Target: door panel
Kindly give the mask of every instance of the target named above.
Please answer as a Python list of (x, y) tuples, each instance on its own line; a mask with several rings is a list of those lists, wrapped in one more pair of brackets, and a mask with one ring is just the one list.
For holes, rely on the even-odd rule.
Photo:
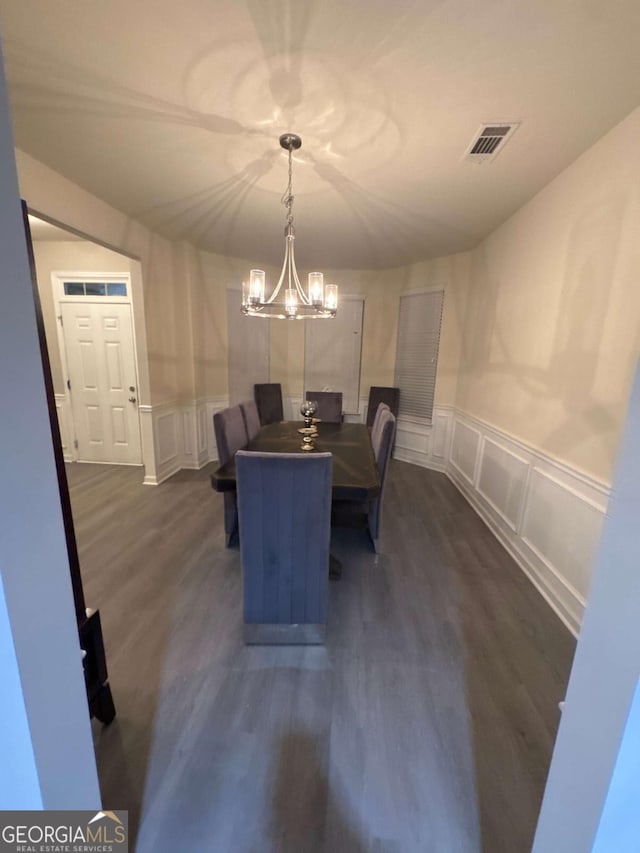
[[(78, 329), (78, 345), (80, 354), (81, 370), (81, 380), (83, 390), (87, 392), (97, 392), (99, 383), (94, 341), (90, 340), (81, 340), (79, 336), (80, 329)], [(92, 334), (91, 330), (85, 331), (87, 327), (82, 327), (85, 335)]]
[(90, 445), (102, 447), (104, 435), (101, 412), (99, 406), (89, 404), (85, 406), (84, 414), (86, 419), (86, 435), (84, 437)]
[(113, 341), (109, 341), (105, 343), (105, 358), (107, 374), (107, 383), (110, 391), (122, 391), (124, 387), (124, 383), (121, 357), (120, 344)]
[(111, 412), (112, 424), (113, 440), (115, 444), (126, 445), (128, 442), (128, 436), (125, 410), (121, 408), (112, 407)]
[[(141, 463), (141, 449), (137, 402), (137, 385), (130, 306), (126, 304), (60, 302), (68, 372), (71, 385), (70, 395), (75, 427), (79, 461), (114, 462), (136, 464)], [(129, 386), (136, 388), (134, 392), (129, 391)], [(134, 397), (136, 402), (131, 402), (129, 397)]]

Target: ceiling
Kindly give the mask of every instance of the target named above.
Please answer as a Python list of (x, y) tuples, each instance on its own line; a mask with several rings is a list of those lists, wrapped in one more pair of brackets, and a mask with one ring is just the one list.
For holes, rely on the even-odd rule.
[[(601, 0), (232, 0), (92, 0), (0, 0), (0, 15), (17, 147), (169, 238), (184, 239), (212, 252), (280, 264), (285, 212), (279, 201), (287, 183), (286, 155), (278, 146), (279, 134), (293, 130), (304, 138), (294, 161), (296, 252), (299, 268), (384, 268), (470, 249), (640, 103), (639, 0), (616, 0), (615, 11)], [(484, 123), (519, 121), (519, 127), (493, 161), (478, 166), (463, 158), (474, 136)]]

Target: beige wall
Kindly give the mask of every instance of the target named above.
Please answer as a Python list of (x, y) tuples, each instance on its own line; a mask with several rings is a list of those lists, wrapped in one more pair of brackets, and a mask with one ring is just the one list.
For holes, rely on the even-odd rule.
[(600, 479), (609, 482), (640, 343), (640, 244), (638, 226), (640, 219), (640, 168), (639, 164), (640, 110), (636, 111), (589, 150), (473, 251), (457, 403), (463, 410)]
[[(99, 243), (140, 261), (140, 266), (132, 270), (134, 281), (134, 309), (139, 357), (140, 403), (146, 404), (185, 399), (189, 396), (191, 380), (182, 369), (184, 358), (183, 345), (189, 334), (179, 300), (180, 293), (181, 247), (153, 233), (133, 219), (120, 212), (23, 152), (15, 150), (21, 194), (32, 211), (80, 233)], [(143, 306), (135, 305), (136, 291), (140, 292), (144, 287)]]
[[(638, 109), (581, 157), (472, 252), (383, 271), (324, 270), (345, 292), (365, 295), (361, 395), (366, 396), (370, 385), (393, 383), (399, 294), (406, 290), (445, 287), (445, 301), (436, 393), (436, 404), (455, 406), (602, 480), (609, 481), (640, 339), (640, 242), (635, 238), (640, 217), (640, 175), (636, 151), (640, 130)], [(154, 403), (227, 394), (226, 290), (240, 285), (252, 262), (213, 255), (159, 237), (31, 158), (17, 152), (22, 193), (31, 208), (140, 260), (144, 285), (144, 310), (140, 319), (148, 350), (148, 400), (143, 397), (144, 364), (141, 368), (141, 401)], [(282, 382), (285, 394), (296, 395), (303, 392), (304, 323), (273, 323), (271, 327), (271, 379)], [(275, 281), (276, 270), (269, 269), (269, 281)]]
[[(243, 280), (247, 280), (249, 270), (257, 265), (249, 260), (225, 257), (208, 252), (192, 250), (190, 257), (190, 266), (193, 297), (192, 310), (196, 371), (197, 396), (224, 396), (228, 394), (227, 325), (227, 292), (229, 288), (240, 289)], [(280, 381), (280, 365), (285, 356), (286, 336), (282, 336), (283, 329), (274, 330), (274, 326), (284, 326), (289, 324), (272, 323), (271, 346), (272, 381)], [(277, 281), (276, 270), (258, 263), (257, 266), (266, 270), (268, 284)]]
[(62, 373), (51, 277), (51, 273), (55, 271), (73, 272), (130, 272), (130, 259), (122, 255), (87, 241), (34, 241), (33, 246), (37, 281), (42, 309), (55, 393), (64, 393), (64, 379)]
[[(394, 276), (387, 271), (378, 272), (324, 269), (325, 281), (339, 284), (339, 294), (357, 294), (365, 297), (362, 344), (362, 362), (360, 396), (367, 396), (370, 385), (392, 385), (398, 305), (399, 285)], [(298, 396), (304, 392), (304, 339), (306, 324), (302, 322), (289, 323), (274, 323), (272, 331), (272, 380), (282, 382), (284, 394)]]
[[(227, 351), (226, 292), (229, 287), (239, 288), (255, 262), (194, 251), (190, 260), (193, 295), (193, 317), (198, 395), (227, 395)], [(395, 271), (374, 272), (326, 269), (325, 280), (338, 282), (341, 293), (365, 295), (361, 390), (361, 394), (367, 395), (370, 384), (391, 384), (393, 380), (398, 301), (401, 282)], [(304, 322), (264, 321), (271, 322), (270, 368), (272, 381), (282, 383), (284, 395), (301, 395), (304, 389)], [(266, 269), (268, 288), (276, 283), (279, 270), (258, 265)]]
[[(33, 211), (76, 230), (141, 262), (131, 264), (135, 288), (140, 294), (140, 306), (134, 305), (138, 345), (147, 355), (140, 366), (141, 402), (154, 404), (227, 394), (227, 353), (226, 288), (239, 286), (255, 262), (201, 252), (186, 243), (173, 243), (152, 232), (22, 152), (16, 151), (22, 194)], [(447, 290), (436, 395), (438, 404), (453, 403), (459, 344), (459, 302), (463, 293), (464, 255), (396, 269), (380, 271), (326, 270), (326, 279), (338, 283), (342, 292), (365, 295), (362, 359), (361, 396), (366, 396), (371, 384), (388, 385), (393, 383), (399, 292), (408, 289), (442, 285)], [(271, 379), (282, 383), (284, 394), (299, 395), (304, 389), (304, 323), (271, 323)], [(274, 283), (279, 271), (267, 267), (268, 282)], [(55, 367), (57, 391), (61, 383), (59, 361)]]
[(371, 385), (393, 385), (394, 380), (399, 298), (404, 291), (442, 289), (445, 293), (439, 353), (435, 405), (453, 405), (455, 401), (460, 353), (462, 327), (469, 271), (469, 254), (460, 254), (392, 269), (368, 272), (347, 270), (337, 271), (332, 275), (345, 293), (362, 293), (365, 297), (365, 308), (362, 355), (361, 396), (367, 397)]
[[(455, 400), (464, 307), (469, 269), (469, 257), (467, 253), (395, 269), (376, 271), (338, 270), (325, 269), (325, 281), (337, 283), (342, 294), (359, 294), (365, 297), (363, 329), (360, 395), (367, 398), (371, 385), (393, 385), (394, 375), (399, 299), (401, 292), (416, 289), (441, 288), (445, 290), (445, 298), (435, 402), (440, 405), (453, 405)], [(272, 326), (271, 349), (271, 380), (282, 383), (285, 395), (299, 396), (304, 390), (304, 336), (306, 324), (302, 322), (288, 323), (274, 322)]]

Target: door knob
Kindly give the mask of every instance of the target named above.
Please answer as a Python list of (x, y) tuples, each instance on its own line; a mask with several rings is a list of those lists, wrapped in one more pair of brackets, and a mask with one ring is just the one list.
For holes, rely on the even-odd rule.
[(129, 402), (134, 403), (136, 402), (136, 398), (132, 396), (130, 397), (129, 398)]

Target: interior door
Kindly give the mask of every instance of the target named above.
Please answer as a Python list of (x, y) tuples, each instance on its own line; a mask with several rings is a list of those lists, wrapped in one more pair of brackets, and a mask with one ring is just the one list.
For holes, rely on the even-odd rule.
[(254, 383), (270, 382), (270, 332), (271, 320), (246, 316), (241, 313), (242, 297), (241, 291), (227, 290), (228, 348), (228, 384), (230, 405), (254, 399)]
[(60, 303), (70, 388), (78, 461), (135, 464), (141, 464), (141, 446), (137, 397), (137, 380), (130, 305), (126, 304), (87, 302), (76, 301)]
[(343, 392), (343, 412), (353, 414), (358, 413), (361, 360), (361, 351), (364, 302), (362, 298), (348, 295), (342, 297), (336, 318), (328, 320), (315, 320), (307, 322), (305, 333), (305, 361), (304, 384), (305, 390), (329, 390)]

